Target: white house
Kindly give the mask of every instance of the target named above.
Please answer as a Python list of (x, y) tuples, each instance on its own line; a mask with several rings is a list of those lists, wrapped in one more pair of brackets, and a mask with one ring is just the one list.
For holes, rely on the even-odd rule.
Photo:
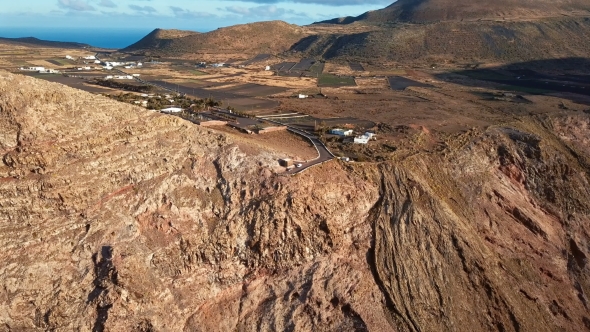
[(113, 68), (114, 67), (110, 66), (106, 65), (108, 66), (103, 66), (103, 69), (108, 70), (112, 70)]
[(265, 71), (270, 71), (271, 69), (271, 67), (270, 66), (266, 66), (265, 69)]
[(72, 56), (68, 55), (66, 55), (65, 58), (69, 60), (74, 60), (74, 58)]
[(137, 63), (138, 68), (139, 66), (143, 66), (144, 65), (140, 62)]
[(84, 59), (89, 60), (96, 60), (96, 56), (92, 55), (91, 56), (87, 56), (83, 57)]
[(365, 134), (358, 136), (354, 138), (354, 143), (362, 144), (366, 144), (372, 139), (375, 137), (375, 133), (365, 132)]
[(174, 107), (167, 107), (169, 108), (161, 109), (160, 112), (171, 113), (179, 113), (183, 111), (183, 109), (182, 108)]
[(354, 138), (354, 143), (359, 144), (367, 144), (369, 142), (370, 138), (368, 136), (362, 135)]
[(39, 73), (54, 74), (60, 73), (59, 72), (59, 70), (51, 69), (47, 69), (43, 71), (39, 71)]
[(25, 71), (32, 71), (41, 72), (45, 72), (45, 67), (21, 67), (20, 70)]
[(330, 134), (341, 136), (352, 136), (353, 134), (353, 130), (348, 130), (337, 128), (330, 130)]
[(132, 74), (133, 77), (138, 77), (141, 75), (139, 74)]
[(109, 80), (114, 78), (113, 75), (107, 75), (105, 78), (105, 80)]
[(99, 60), (95, 60), (94, 62), (95, 64), (99, 64), (102, 62)]
[(305, 99), (309, 97), (307, 96), (309, 95), (299, 94), (299, 99)]

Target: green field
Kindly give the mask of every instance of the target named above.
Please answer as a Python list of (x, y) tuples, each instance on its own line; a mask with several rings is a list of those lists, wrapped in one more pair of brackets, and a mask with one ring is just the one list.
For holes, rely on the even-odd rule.
[(73, 64), (72, 62), (66, 59), (57, 58), (53, 58), (46, 61), (56, 64), (58, 63), (62, 66), (69, 66)]
[(309, 69), (309, 72), (313, 74), (314, 76), (322, 74), (325, 66), (325, 64), (319, 61), (318, 61), (312, 65)]
[(337, 87), (352, 86), (356, 86), (356, 83), (354, 77), (348, 76), (338, 76), (330, 74), (323, 74), (319, 76), (318, 83), (318, 87)]

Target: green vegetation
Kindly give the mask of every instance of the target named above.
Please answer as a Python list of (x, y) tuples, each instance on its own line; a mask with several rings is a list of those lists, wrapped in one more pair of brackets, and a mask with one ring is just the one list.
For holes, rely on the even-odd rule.
[(331, 74), (321, 74), (318, 80), (318, 86), (323, 87), (335, 87), (352, 86), (356, 86), (356, 83), (354, 77), (348, 76), (338, 76)]
[(137, 85), (120, 82), (112, 80), (96, 79), (90, 83), (110, 88), (122, 90), (136, 92), (147, 93), (153, 91), (154, 87), (150, 85)]
[(144, 106), (149, 109), (159, 110), (170, 106), (171, 102), (167, 99), (174, 99), (174, 106), (176, 106), (185, 109), (187, 113), (197, 113), (209, 107), (218, 107), (222, 105), (222, 101), (217, 101), (210, 98), (204, 99), (195, 99), (180, 95), (176, 95), (168, 98), (158, 95), (151, 95), (146, 98), (133, 93), (122, 93), (117, 95), (106, 95), (109, 97), (118, 101), (136, 105), (140, 105), (144, 101), (148, 102)]
[(309, 68), (309, 72), (314, 76), (317, 76), (322, 74), (325, 66), (325, 63), (321, 61), (317, 61)]

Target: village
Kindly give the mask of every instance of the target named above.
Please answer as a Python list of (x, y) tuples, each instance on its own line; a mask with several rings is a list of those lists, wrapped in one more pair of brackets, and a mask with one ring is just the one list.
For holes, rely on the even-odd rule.
[[(316, 150), (316, 158), (301, 158), (285, 165), (284, 171), (295, 174), (315, 165), (337, 158), (345, 162), (372, 160), (374, 151), (380, 151), (382, 143), (376, 142), (378, 130), (374, 122), (353, 117), (317, 117), (303, 106), (324, 103), (333, 98), (326, 95), (325, 91), (336, 91), (341, 87), (353, 87), (357, 84), (347, 76), (331, 74), (317, 74), (323, 72), (325, 63), (303, 58), (297, 62), (289, 62), (258, 56), (246, 62), (222, 62), (186, 61), (112, 54), (107, 52), (99, 52), (94, 55), (82, 54), (75, 56), (68, 55), (31, 63), (40, 64), (48, 62), (47, 66), (22, 66), (17, 69), (27, 74), (102, 95), (152, 111), (180, 117), (201, 126), (223, 131), (232, 130), (238, 135), (248, 135), (254, 139), (259, 135), (282, 132), (300, 137)], [(287, 101), (294, 106), (298, 110), (290, 110), (280, 106)], [(250, 83), (258, 78), (265, 78), (265, 83)], [(250, 75), (254, 76), (243, 83), (235, 83)], [(293, 159), (293, 155), (282, 159)], [(371, 148), (359, 148), (364, 145)]]

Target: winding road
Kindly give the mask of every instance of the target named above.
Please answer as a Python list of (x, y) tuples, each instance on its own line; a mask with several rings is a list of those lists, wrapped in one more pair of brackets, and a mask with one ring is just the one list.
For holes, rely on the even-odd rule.
[(286, 172), (292, 175), (300, 173), (311, 167), (322, 164), (335, 158), (335, 157), (328, 149), (320, 139), (316, 136), (277, 121), (266, 119), (264, 120), (282, 126), (286, 126), (289, 131), (295, 134), (302, 136), (307, 139), (312, 143), (316, 149), (318, 153), (318, 158), (305, 162), (303, 162), (301, 167), (292, 169)]

